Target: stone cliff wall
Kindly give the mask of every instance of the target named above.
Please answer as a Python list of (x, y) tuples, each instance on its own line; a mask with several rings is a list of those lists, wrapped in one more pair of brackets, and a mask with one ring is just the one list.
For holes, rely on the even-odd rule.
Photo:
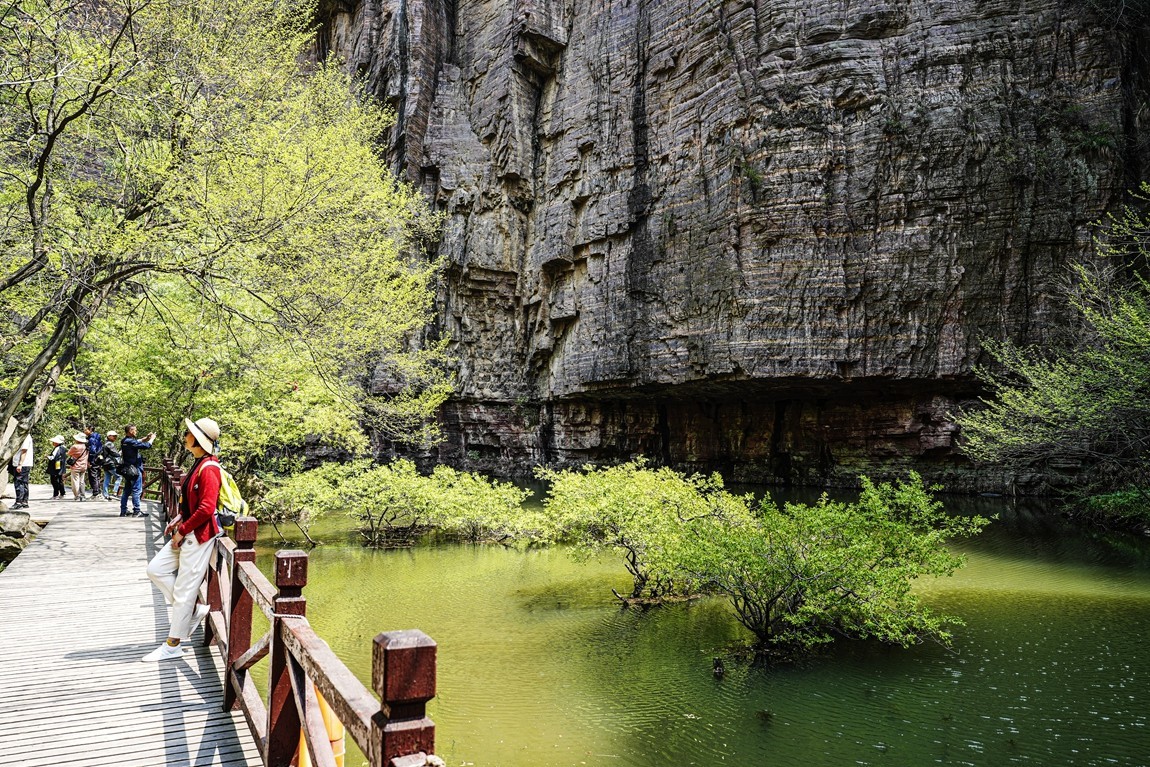
[(341, 56), (398, 115), (389, 143), (393, 166), (447, 212), (440, 251), (448, 261), (441, 321), (460, 355), (460, 393), (443, 415), (448, 438), (440, 455), (459, 464), (510, 473), (540, 461), (616, 460), (640, 452), (681, 466), (722, 468), (744, 480), (841, 481), (857, 470), (915, 465), (960, 487), (998, 490), (1013, 479), (964, 471), (947, 413), (977, 392), (971, 374), (986, 336), (1043, 344), (1064, 331), (1069, 318), (1059, 290), (1070, 262), (1091, 258), (1093, 223), (1146, 174), (1144, 35), (1084, 2), (1045, 0), (507, 0), (366, 0), (323, 6), (319, 55)]

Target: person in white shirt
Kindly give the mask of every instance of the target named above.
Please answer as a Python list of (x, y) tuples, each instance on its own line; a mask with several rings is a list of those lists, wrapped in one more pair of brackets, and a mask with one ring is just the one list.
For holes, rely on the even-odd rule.
[(34, 454), (32, 437), (29, 433), (25, 438), (13, 459), (12, 466), (14, 474), (15, 502), (12, 508), (17, 509), (28, 508), (29, 487), (29, 479), (33, 463)]

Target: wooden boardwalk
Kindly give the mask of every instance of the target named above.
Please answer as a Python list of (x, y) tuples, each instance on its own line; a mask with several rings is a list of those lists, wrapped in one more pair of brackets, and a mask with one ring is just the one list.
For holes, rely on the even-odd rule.
[(52, 502), (50, 486), (32, 486), (31, 516), (51, 520), (43, 532), (0, 576), (0, 766), (57, 767), (260, 765), (259, 752), (239, 712), (221, 712), (222, 688), (218, 654), (200, 645), (202, 635), (198, 630), (183, 658), (155, 664), (140, 662), (140, 658), (165, 638), (168, 624), (164, 600), (145, 575), (145, 564), (162, 543), (158, 504), (149, 504), (149, 518), (118, 518), (119, 504), (97, 500)]

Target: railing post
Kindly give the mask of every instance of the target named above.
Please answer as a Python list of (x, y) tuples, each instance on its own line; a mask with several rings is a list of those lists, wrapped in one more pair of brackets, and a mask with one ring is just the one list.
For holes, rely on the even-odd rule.
[(161, 487), (161, 506), (164, 512), (165, 518), (170, 507), (170, 491), (171, 481), (170, 472), (173, 465), (171, 459), (164, 457), (161, 462), (161, 470), (162, 474)]
[(254, 603), (253, 597), (242, 584), (239, 574), (241, 562), (254, 562), (256, 555), (254, 548), (258, 530), (257, 520), (252, 517), (239, 517), (232, 531), (237, 548), (234, 552), (226, 620), (228, 632), (227, 655), (223, 709), (228, 711), (237, 705), (237, 693), (232, 684), (233, 665), (239, 657), (251, 648), (251, 632)]
[(387, 767), (394, 759), (419, 753), (434, 754), (434, 723), (426, 715), (426, 703), (435, 697), (437, 643), (421, 631), (407, 630), (380, 633), (374, 640), (373, 659), (373, 687), (381, 699), (381, 712), (376, 718), (375, 742), (380, 753), (369, 755), (372, 767)]
[(275, 615), (271, 629), (267, 740), (264, 762), (265, 767), (289, 767), (300, 742), (301, 721), (293, 696), (286, 646), (282, 638), (284, 616), (303, 616), (306, 612), (306, 600), (301, 591), (307, 582), (307, 554), (301, 551), (285, 550), (275, 554), (275, 583), (278, 591), (274, 605)]
[(172, 496), (171, 503), (167, 516), (169, 520), (177, 516), (179, 512), (178, 510), (179, 500), (179, 489), (181, 485), (183, 477), (183, 469), (177, 466), (173, 468), (171, 475), (172, 482), (171, 491)]

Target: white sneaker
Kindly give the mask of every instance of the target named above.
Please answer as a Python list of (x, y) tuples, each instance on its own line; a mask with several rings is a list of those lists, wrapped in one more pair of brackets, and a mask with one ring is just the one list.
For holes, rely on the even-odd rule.
[(183, 657), (184, 653), (184, 649), (182, 645), (171, 646), (164, 642), (158, 647), (146, 655), (140, 660), (143, 662), (156, 662), (164, 660)]

